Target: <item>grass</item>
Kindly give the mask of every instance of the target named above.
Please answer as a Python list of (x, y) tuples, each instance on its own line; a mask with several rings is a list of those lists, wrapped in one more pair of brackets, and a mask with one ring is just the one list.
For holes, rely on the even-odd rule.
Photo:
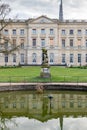
[(40, 66), (31, 66), (27, 67), (13, 68), (1, 68), (0, 71), (0, 82), (87, 82), (87, 69), (75, 68), (67, 68), (63, 67), (53, 66), (50, 68), (51, 75), (51, 79), (46, 79), (48, 78), (43, 79), (38, 76), (40, 76), (40, 72), (41, 68)]

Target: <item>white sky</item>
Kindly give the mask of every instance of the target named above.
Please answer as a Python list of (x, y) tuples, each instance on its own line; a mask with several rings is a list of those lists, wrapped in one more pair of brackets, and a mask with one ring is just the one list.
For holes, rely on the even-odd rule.
[[(27, 19), (30, 18), (37, 17), (43, 15), (45, 15), (49, 17), (50, 18), (59, 18), (59, 8), (60, 0), (1, 0), (3, 1), (9, 4), (10, 4), (12, 10), (10, 16), (11, 17), (13, 17), (17, 15), (19, 19), (20, 18), (22, 19), (27, 18)], [(63, 9), (64, 19), (87, 19), (87, 0), (63, 0)]]

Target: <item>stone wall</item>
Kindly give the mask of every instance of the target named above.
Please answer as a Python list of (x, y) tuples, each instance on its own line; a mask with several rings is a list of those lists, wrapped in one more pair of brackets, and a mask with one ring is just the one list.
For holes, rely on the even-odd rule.
[[(45, 91), (46, 90), (76, 90), (87, 91), (87, 85), (86, 84), (82, 84), (78, 83), (80, 84), (74, 83), (70, 84), (66, 83), (67, 84), (61, 83), (62, 84), (58, 83), (42, 83), (42, 85)], [(21, 91), (26, 90), (24, 91), (29, 90), (34, 90), (35, 92), (36, 88), (36, 85), (40, 83), (32, 83), (28, 84), (24, 83), (25, 84), (21, 83), (17, 84), (18, 83), (12, 84), (13, 83), (9, 84), (4, 84), (0, 85), (0, 91), (16, 91), (23, 90)]]

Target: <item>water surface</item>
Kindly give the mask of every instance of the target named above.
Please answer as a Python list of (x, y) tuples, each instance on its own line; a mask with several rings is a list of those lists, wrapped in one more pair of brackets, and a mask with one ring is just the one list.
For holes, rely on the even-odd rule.
[(35, 91), (28, 91), (22, 92), (24, 91), (20, 91), (16, 92), (1, 92), (0, 95), (0, 130), (87, 130), (87, 92), (80, 92), (58, 91), (44, 91), (44, 93), (43, 94), (39, 94)]

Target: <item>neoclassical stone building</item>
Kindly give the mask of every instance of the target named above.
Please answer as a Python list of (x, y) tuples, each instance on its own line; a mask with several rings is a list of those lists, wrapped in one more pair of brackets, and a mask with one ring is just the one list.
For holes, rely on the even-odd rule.
[[(48, 16), (43, 16), (43, 15), (37, 18), (30, 19), (24, 20), (12, 20), (10, 24), (4, 28), (3, 33), (6, 36), (4, 37), (8, 37), (11, 39), (13, 46), (17, 46), (20, 45), (20, 49), (16, 50), (9, 54), (0, 53), (0, 65), (18, 65), (19, 63), (23, 65), (40, 65), (42, 61), (42, 48), (46, 48), (48, 51), (49, 64), (54, 65), (66, 65), (64, 64), (71, 65), (86, 65), (87, 63), (87, 21), (83, 20), (64, 20), (63, 17), (62, 0), (61, 0), (60, 7), (59, 15), (59, 19), (53, 19), (46, 17)], [(6, 45), (9, 46), (9, 45), (10, 44)]]

